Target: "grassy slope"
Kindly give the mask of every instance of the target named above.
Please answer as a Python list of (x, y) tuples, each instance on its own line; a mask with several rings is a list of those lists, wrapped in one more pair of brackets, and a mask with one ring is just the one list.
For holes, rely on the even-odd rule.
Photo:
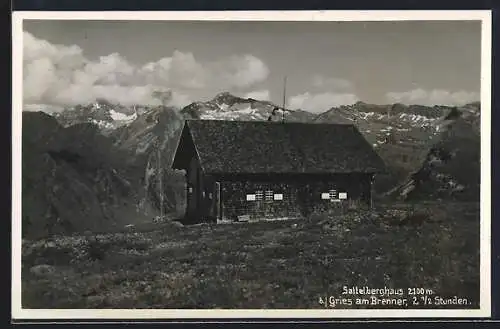
[[(83, 251), (87, 240), (81, 236), (55, 238), (55, 247), (44, 241), (23, 241), (23, 307), (28, 308), (319, 308), (318, 296), (331, 295), (340, 297), (342, 285), (404, 288), (415, 287), (430, 288), (444, 296), (467, 297), (473, 301), (472, 307), (477, 307), (479, 284), (479, 231), (478, 204), (418, 205), (418, 213), (432, 213), (423, 223), (396, 225), (387, 211), (378, 212), (382, 216), (348, 213), (342, 217), (317, 216), (301, 222), (282, 221), (227, 225), (203, 225), (188, 227), (169, 226), (146, 232), (114, 233), (100, 236), (100, 241), (95, 244), (105, 257), (97, 261), (90, 261)], [(54, 264), (52, 272), (36, 275), (29, 269), (36, 264)], [(403, 215), (396, 215), (393, 219), (400, 220)]]

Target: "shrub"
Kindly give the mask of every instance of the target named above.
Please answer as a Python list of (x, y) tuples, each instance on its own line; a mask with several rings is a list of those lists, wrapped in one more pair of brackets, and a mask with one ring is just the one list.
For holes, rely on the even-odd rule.
[(90, 260), (94, 261), (97, 260), (102, 260), (105, 258), (106, 254), (110, 247), (109, 244), (102, 243), (97, 237), (90, 237), (92, 238), (87, 238), (87, 243), (85, 247), (88, 256)]

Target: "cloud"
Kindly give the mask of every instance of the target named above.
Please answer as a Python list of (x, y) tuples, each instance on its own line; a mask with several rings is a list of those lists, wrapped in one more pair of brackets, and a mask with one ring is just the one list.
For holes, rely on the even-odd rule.
[(265, 81), (269, 74), (269, 70), (265, 63), (258, 58), (252, 55), (245, 55), (241, 56), (232, 56), (227, 60), (216, 62), (209, 66), (209, 72), (215, 77), (220, 76), (225, 84), (226, 83), (228, 87), (232, 86), (240, 88), (250, 87), (256, 83)]
[(414, 104), (431, 106), (436, 105), (441, 105), (458, 106), (479, 100), (481, 95), (477, 92), (460, 91), (454, 92), (436, 89), (429, 91), (419, 88), (404, 92), (390, 92), (385, 95), (388, 101), (392, 103)]
[(247, 93), (242, 97), (246, 98), (250, 98), (258, 100), (267, 101), (271, 100), (270, 99), (270, 94), (269, 90), (258, 90)]
[(305, 93), (290, 97), (288, 100), (288, 106), (289, 108), (306, 110), (312, 112), (319, 113), (328, 110), (332, 107), (343, 105), (349, 105), (354, 103), (358, 101), (358, 97), (354, 94), (348, 93), (337, 93), (327, 92), (323, 93), (313, 94), (307, 92)]
[(26, 112), (32, 111), (36, 111), (34, 112), (40, 111), (48, 113), (53, 113), (60, 112), (65, 108), (61, 107), (52, 105), (42, 104), (24, 104), (23, 109), (23, 111), (28, 111)]
[(316, 113), (322, 112), (334, 107), (353, 104), (359, 100), (354, 91), (354, 85), (349, 80), (332, 77), (326, 77), (320, 74), (317, 74), (311, 77), (311, 85), (315, 91), (310, 91), (290, 97), (288, 100), (288, 107), (296, 109), (300, 109)]
[(175, 50), (171, 57), (164, 57), (155, 62), (148, 63), (139, 69), (137, 73), (137, 78), (139, 82), (156, 85), (169, 86), (173, 88), (198, 89), (203, 88), (210, 82), (208, 70), (200, 63), (196, 60), (193, 54), (189, 52), (185, 53)]
[(330, 90), (331, 91), (345, 91), (353, 89), (354, 86), (353, 83), (345, 79), (337, 78), (327, 77), (317, 74), (312, 77), (312, 85), (317, 88)]
[(200, 62), (191, 52), (174, 51), (170, 57), (164, 57), (152, 62), (141, 65), (131, 63), (119, 53), (112, 53), (92, 61), (85, 57), (81, 48), (75, 45), (60, 45), (36, 38), (28, 32), (24, 32), (23, 53), (23, 99), (26, 104), (72, 105), (92, 102), (99, 98), (125, 105), (139, 104), (154, 105), (161, 104), (162, 100), (152, 95), (156, 91), (165, 92), (170, 90), (169, 105), (182, 106), (206, 96), (222, 90), (230, 92), (234, 89), (243, 90), (266, 80), (269, 74), (269, 69), (263, 61), (256, 57), (248, 54), (234, 55), (212, 62)]

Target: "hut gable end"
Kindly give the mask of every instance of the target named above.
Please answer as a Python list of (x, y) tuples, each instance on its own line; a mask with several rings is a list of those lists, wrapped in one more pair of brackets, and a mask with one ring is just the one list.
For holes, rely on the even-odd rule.
[(199, 162), (199, 158), (193, 138), (189, 128), (187, 124), (184, 124), (178, 144), (175, 152), (174, 157), (172, 164), (172, 168), (182, 170), (188, 170), (193, 160), (194, 159)]

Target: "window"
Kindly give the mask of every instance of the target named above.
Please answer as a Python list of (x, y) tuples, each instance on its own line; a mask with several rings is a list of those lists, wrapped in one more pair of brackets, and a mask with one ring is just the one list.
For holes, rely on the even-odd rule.
[(238, 221), (243, 222), (248, 222), (250, 220), (250, 216), (248, 215), (240, 215), (242, 216), (238, 216)]
[(321, 199), (325, 200), (330, 199), (330, 194), (328, 193), (321, 193)]
[(246, 200), (249, 201), (255, 201), (256, 199), (256, 194), (247, 194), (246, 196)]
[(329, 192), (329, 195), (330, 199), (337, 199), (337, 190), (333, 189), (332, 188)]
[(255, 201), (256, 199), (258, 201), (263, 200), (263, 191), (256, 191), (255, 196)]
[(273, 200), (273, 195), (274, 195), (272, 190), (267, 190), (265, 193), (265, 200)]
[(347, 192), (340, 192), (338, 195), (339, 199), (347, 199)]
[(191, 187), (188, 188), (188, 193), (192, 193), (193, 192), (193, 188)]
[(283, 200), (283, 194), (274, 194), (274, 200)]

